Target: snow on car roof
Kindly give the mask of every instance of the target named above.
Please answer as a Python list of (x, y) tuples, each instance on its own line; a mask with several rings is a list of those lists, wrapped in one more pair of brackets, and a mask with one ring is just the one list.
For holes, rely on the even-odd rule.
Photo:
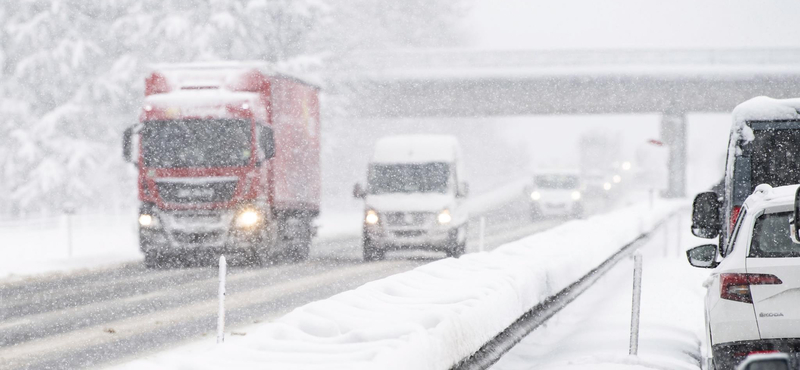
[(757, 186), (753, 193), (744, 202), (748, 209), (755, 210), (779, 207), (783, 208), (784, 207), (793, 205), (795, 192), (797, 191), (799, 185), (791, 185), (776, 187), (772, 187), (766, 184), (762, 184)]
[(539, 175), (573, 175), (580, 176), (580, 171), (576, 169), (540, 169), (534, 171), (533, 174), (534, 176)]
[(746, 124), (750, 121), (760, 121), (795, 120), (800, 119), (800, 114), (797, 109), (800, 109), (800, 98), (786, 99), (775, 99), (764, 96), (759, 96), (746, 101), (735, 107), (732, 113), (734, 123), (731, 132), (732, 143), (738, 142), (740, 138), (746, 141), (750, 141), (754, 139), (752, 131)]
[(385, 137), (377, 141), (372, 161), (375, 163), (420, 163), (443, 162), (451, 162), (455, 161), (459, 151), (459, 146), (458, 141), (455, 137), (446, 135), (400, 135), (396, 136)]

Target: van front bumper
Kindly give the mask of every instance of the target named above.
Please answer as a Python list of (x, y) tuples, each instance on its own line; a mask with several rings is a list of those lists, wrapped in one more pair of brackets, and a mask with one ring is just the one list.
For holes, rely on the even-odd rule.
[(451, 243), (453, 239), (453, 235), (457, 232), (457, 228), (452, 227), (418, 228), (384, 228), (377, 226), (364, 226), (364, 236), (369, 239), (373, 246), (383, 249), (391, 250), (404, 249), (417, 249), (446, 250), (452, 247)]

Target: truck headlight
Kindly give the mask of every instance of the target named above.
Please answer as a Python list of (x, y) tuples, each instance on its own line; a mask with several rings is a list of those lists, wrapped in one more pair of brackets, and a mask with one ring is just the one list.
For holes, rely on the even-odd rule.
[(246, 228), (251, 227), (255, 225), (260, 221), (260, 217), (259, 213), (255, 210), (247, 209), (240, 212), (237, 216), (235, 222), (236, 227), (242, 228)]
[(138, 221), (141, 227), (146, 228), (158, 228), (160, 227), (160, 223), (158, 218), (152, 215), (148, 214), (141, 214), (138, 219)]
[(576, 201), (581, 199), (581, 195), (580, 191), (573, 191), (571, 195), (572, 199)]
[(535, 201), (537, 201), (541, 199), (541, 194), (537, 191), (533, 191), (530, 195), (531, 199)]
[(445, 209), (438, 214), (437, 219), (440, 224), (446, 224), (451, 222), (452, 221), (452, 217), (449, 211), (450, 210)]
[(365, 218), (365, 222), (370, 225), (374, 225), (378, 223), (379, 219), (379, 217), (376, 211), (372, 210), (368, 210), (366, 213)]

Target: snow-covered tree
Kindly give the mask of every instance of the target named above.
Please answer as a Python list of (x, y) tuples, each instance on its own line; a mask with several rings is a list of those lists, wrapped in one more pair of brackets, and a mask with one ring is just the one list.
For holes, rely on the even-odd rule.
[(349, 1), (313, 0), (21, 0), (0, 2), (0, 177), (0, 214), (17, 214), (58, 211), (63, 203), (69, 201), (87, 208), (116, 206), (121, 198), (133, 202), (132, 169), (120, 159), (120, 133), (136, 119), (143, 89), (143, 79), (148, 64), (159, 62), (183, 62), (203, 60), (263, 60), (303, 70), (318, 68), (324, 60), (356, 48), (430, 46), (452, 39), (461, 7), (459, 1), (433, 0), (396, 1), (358, 0)]

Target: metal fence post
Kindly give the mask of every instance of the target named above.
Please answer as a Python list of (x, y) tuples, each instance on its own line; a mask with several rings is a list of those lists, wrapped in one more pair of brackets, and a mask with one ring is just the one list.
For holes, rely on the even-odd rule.
[(480, 218), (479, 239), (479, 252), (483, 252), (485, 247), (484, 243), (485, 231), (486, 221), (485, 216), (481, 216)]
[(629, 355), (638, 355), (639, 322), (640, 316), (641, 291), (642, 277), (642, 255), (637, 251), (634, 255), (633, 293), (632, 302), (630, 336)]
[(222, 255), (219, 260), (219, 308), (217, 326), (217, 343), (223, 343), (224, 341), (225, 311), (224, 303), (225, 299), (225, 279), (227, 266), (226, 265), (226, 258)]

